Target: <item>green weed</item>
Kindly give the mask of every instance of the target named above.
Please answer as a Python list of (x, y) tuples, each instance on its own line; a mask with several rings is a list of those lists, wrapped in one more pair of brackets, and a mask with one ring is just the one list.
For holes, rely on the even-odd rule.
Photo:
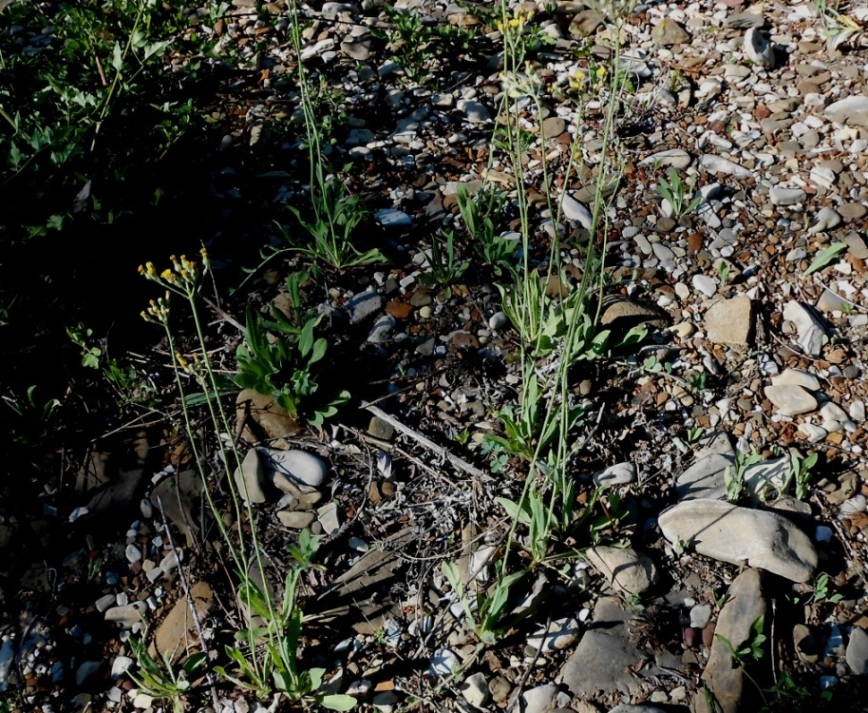
[(698, 193), (691, 197), (693, 185), (685, 183), (675, 168), (670, 167), (667, 173), (667, 178), (662, 178), (657, 189), (658, 194), (667, 201), (672, 210), (672, 217), (677, 220), (683, 216), (691, 213), (697, 209), (702, 201), (702, 196)]
[(169, 699), (174, 713), (182, 713), (186, 707), (180, 697), (191, 689), (191, 679), (204, 668), (206, 654), (202, 652), (191, 655), (182, 662), (180, 669), (176, 671), (173, 666), (171, 654), (164, 652), (160, 660), (153, 658), (148, 651), (148, 647), (144, 639), (132, 637), (128, 642), (138, 665), (138, 671), (127, 673), (141, 692), (156, 699)]

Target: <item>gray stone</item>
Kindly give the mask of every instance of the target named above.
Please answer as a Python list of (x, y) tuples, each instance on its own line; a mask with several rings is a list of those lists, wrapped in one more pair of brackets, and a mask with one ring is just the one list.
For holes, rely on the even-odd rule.
[(643, 655), (630, 639), (627, 623), (631, 617), (621, 606), (617, 598), (601, 596), (594, 608), (593, 620), (582, 637), (575, 651), (562, 668), (559, 680), (563, 682), (575, 696), (595, 696), (598, 691), (609, 693), (618, 692), (632, 696), (642, 695), (644, 688), (641, 681), (632, 674), (632, 669), (643, 662)]
[(691, 627), (697, 629), (704, 629), (708, 624), (711, 618), (712, 610), (711, 605), (705, 604), (697, 604), (692, 607), (689, 614), (690, 624)]
[(700, 160), (701, 167), (710, 173), (718, 173), (735, 176), (741, 178), (748, 178), (753, 175), (751, 170), (747, 169), (732, 161), (723, 157), (711, 154), (704, 154)]
[(144, 602), (136, 602), (134, 603), (110, 608), (105, 611), (104, 616), (104, 620), (116, 623), (124, 629), (130, 629), (137, 624), (141, 624), (145, 621), (144, 617), (144, 613), (147, 607)]
[(722, 499), (726, 497), (725, 475), (726, 469), (732, 467), (735, 459), (733, 455), (724, 455), (717, 453), (710, 453), (696, 461), (693, 465), (681, 473), (676, 480), (676, 496), (679, 501), (702, 499)]
[(842, 241), (847, 244), (849, 254), (861, 260), (868, 260), (868, 244), (860, 234), (851, 230), (842, 237)]
[(328, 502), (317, 510), (317, 514), (319, 521), (323, 528), (323, 531), (327, 534), (331, 534), (337, 531), (340, 526), (340, 522), (336, 502)]
[(457, 103), (457, 108), (465, 114), (469, 122), (479, 124), (490, 123), (492, 119), (490, 111), (487, 106), (476, 100), (462, 100)]
[(524, 692), (521, 697), (523, 705), (521, 709), (524, 713), (543, 713), (549, 710), (553, 707), (554, 700), (560, 690), (556, 684), (544, 684), (530, 689)]
[(257, 449), (251, 448), (245, 456), (240, 467), (235, 469), (234, 478), (236, 487), (243, 500), (252, 504), (260, 504), (266, 502), (266, 497), (263, 487), (265, 479), (265, 472)]
[(815, 234), (831, 230), (839, 226), (843, 221), (842, 216), (834, 209), (827, 205), (819, 210), (808, 229), (808, 234)]
[(647, 166), (653, 166), (655, 165), (671, 167), (681, 170), (688, 168), (692, 161), (690, 155), (683, 149), (676, 148), (657, 152), (640, 161), (640, 165)]
[(615, 591), (627, 595), (638, 595), (650, 588), (656, 579), (656, 569), (651, 559), (646, 555), (631, 548), (619, 548), (604, 546), (599, 546), (586, 549), (584, 556), (592, 566), (602, 574)]
[(669, 18), (664, 18), (652, 31), (653, 40), (658, 46), (665, 47), (670, 47), (682, 44), (686, 44), (690, 42), (690, 35), (679, 23)]
[(390, 315), (384, 315), (376, 321), (367, 337), (367, 342), (374, 344), (380, 344), (388, 342), (392, 337), (392, 333), (397, 323), (394, 317)]
[(838, 123), (853, 126), (868, 128), (868, 96), (858, 95), (851, 95), (826, 107), (824, 111), (825, 116), (831, 120)]
[(435, 651), (428, 668), (429, 675), (435, 678), (441, 678), (450, 676), (460, 669), (461, 663), (459, 656), (448, 648), (442, 648)]
[(697, 274), (692, 279), (692, 283), (695, 289), (707, 297), (712, 297), (717, 291), (717, 285), (713, 279), (705, 275)]
[(285, 510), (277, 512), (277, 517), (281, 524), (288, 528), (300, 530), (310, 527), (316, 518), (315, 513), (308, 511), (292, 511)]
[(804, 582), (810, 579), (817, 567), (818, 557), (810, 538), (788, 519), (775, 513), (745, 508), (717, 500), (700, 499), (683, 502), (669, 508), (659, 515), (658, 524), (669, 543), (681, 543), (690, 547), (700, 554), (735, 565), (747, 565), (764, 569), (795, 582)]
[(799, 188), (788, 188), (776, 185), (769, 190), (769, 198), (772, 204), (776, 206), (787, 206), (802, 203), (806, 200), (806, 192)]
[(804, 352), (812, 357), (821, 355), (825, 334), (825, 327), (822, 321), (807, 307), (795, 300), (790, 300), (783, 310), (783, 318), (793, 323), (797, 332), (797, 342)]
[(771, 381), (773, 385), (798, 385), (810, 391), (818, 391), (820, 387), (819, 379), (814, 375), (804, 371), (791, 368), (788, 368), (779, 374), (772, 376)]
[(527, 640), (526, 654), (533, 656), (538, 650), (543, 654), (568, 648), (577, 640), (580, 632), (580, 622), (575, 618), (569, 617), (551, 621), (547, 627), (544, 626), (530, 634)]
[(863, 629), (854, 626), (851, 632), (849, 641), (846, 650), (846, 662), (855, 675), (862, 676), (868, 676), (868, 633)]
[(322, 486), (325, 481), (328, 470), (327, 464), (319, 457), (299, 449), (283, 450), (270, 449), (264, 452), (267, 456), (266, 465), (271, 471), (272, 480), (276, 486), (284, 490), (278, 481), (281, 477), (290, 479), (296, 483), (316, 488)]
[(356, 325), (372, 317), (382, 309), (385, 303), (385, 297), (378, 292), (368, 291), (357, 295), (348, 300), (344, 307), (349, 316), (351, 324)]
[[(728, 592), (728, 598), (721, 611), (716, 628), (716, 633), (738, 648), (752, 637), (751, 627), (758, 618), (765, 618), (768, 606), (763, 595), (761, 573), (756, 570), (746, 570), (735, 579)], [(716, 635), (712, 644), (708, 662), (702, 677), (718, 706), (721, 713), (737, 713), (742, 696), (745, 680), (744, 669), (734, 666), (729, 650)], [(705, 691), (698, 691), (695, 701), (695, 709), (697, 713), (709, 711)]]
[(816, 410), (818, 406), (817, 400), (809, 391), (798, 385), (771, 385), (764, 388), (765, 396), (772, 402), (780, 413), (787, 416), (794, 416)]
[(491, 697), (485, 676), (482, 672), (477, 672), (466, 678), (459, 688), (465, 700), (473, 707), (479, 709), (483, 709), (488, 703)]
[(665, 713), (664, 711), (654, 706), (644, 705), (619, 704), (608, 712), (610, 713)]
[(563, 215), (569, 220), (578, 223), (587, 230), (591, 230), (593, 226), (593, 218), (589, 209), (566, 192), (561, 198)]
[(789, 458), (785, 456), (780, 458), (767, 460), (751, 464), (744, 470), (744, 487), (754, 503), (764, 502), (776, 495), (783, 495), (789, 478)]
[(375, 214), (376, 221), (384, 228), (389, 229), (400, 230), (412, 228), (413, 224), (413, 220), (411, 216), (402, 211), (392, 208), (378, 209)]
[(763, 26), (765, 22), (761, 12), (751, 11), (746, 11), (728, 17), (725, 21), (727, 25), (738, 29), (759, 28)]
[(593, 481), (596, 486), (617, 486), (629, 484), (636, 480), (636, 467), (631, 463), (626, 462), (613, 465), (593, 475)]
[(76, 685), (81, 687), (85, 680), (86, 680), (100, 669), (101, 661), (84, 661), (78, 668), (76, 672)]
[(373, 54), (373, 38), (370, 33), (365, 30), (361, 33), (347, 35), (342, 41), (340, 45), (341, 52), (352, 59), (359, 61), (367, 61)]
[(767, 69), (773, 68), (775, 64), (775, 58), (774, 49), (768, 37), (755, 27), (751, 27), (746, 32), (744, 38), (744, 50), (746, 55), (754, 64)]
[(284, 437), (298, 431), (298, 423), (287, 411), (276, 403), (273, 396), (261, 394), (252, 389), (244, 389), (239, 394), (236, 400), (236, 429), (241, 432), (241, 438), (248, 443), (256, 443), (267, 440), (278, 446), (284, 443)]
[(631, 328), (640, 324), (645, 324), (658, 329), (663, 329), (668, 326), (670, 319), (666, 312), (652, 303), (638, 302), (622, 297), (616, 297), (610, 300), (605, 301), (600, 319), (600, 324), (618, 334), (625, 333)]

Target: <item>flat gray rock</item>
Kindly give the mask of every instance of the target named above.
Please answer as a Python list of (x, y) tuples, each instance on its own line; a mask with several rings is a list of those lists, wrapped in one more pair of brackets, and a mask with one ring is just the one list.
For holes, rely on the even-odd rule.
[(774, 49), (769, 39), (765, 34), (755, 27), (751, 27), (746, 31), (744, 39), (744, 48), (745, 54), (754, 64), (767, 69), (773, 68), (775, 64), (775, 58)]
[(846, 125), (864, 127), (868, 128), (868, 96), (858, 95), (852, 95), (836, 102), (825, 108), (824, 113), (826, 117), (835, 122)]
[(593, 476), (593, 481), (596, 486), (617, 486), (629, 484), (636, 480), (636, 467), (631, 463), (625, 462), (612, 465), (604, 470), (597, 473)]
[(802, 350), (810, 356), (819, 356), (822, 352), (825, 334), (825, 326), (822, 320), (810, 309), (796, 300), (790, 300), (783, 310), (783, 318), (793, 323), (797, 332), (797, 341)]
[[(266, 465), (273, 471), (273, 477), (276, 481), (278, 476), (289, 478), (298, 483), (313, 487), (319, 487), (324, 483), (328, 470), (327, 463), (317, 456), (299, 449), (286, 450), (268, 449)], [(275, 481), (275, 485), (279, 486)]]
[(632, 696), (640, 695), (643, 691), (642, 681), (631, 673), (631, 669), (642, 662), (644, 656), (630, 639), (627, 623), (632, 616), (621, 607), (620, 601), (613, 597), (603, 597), (598, 600), (594, 610), (593, 618), (575, 651), (562, 668), (559, 680), (564, 683), (575, 696), (592, 696), (600, 690), (607, 693), (618, 692)]
[(776, 206), (786, 206), (803, 203), (807, 196), (805, 191), (799, 188), (789, 188), (778, 186), (774, 186), (769, 191), (769, 198), (772, 204)]
[(252, 504), (260, 504), (266, 502), (266, 496), (263, 489), (265, 473), (258, 451), (252, 447), (245, 456), (240, 467), (235, 470), (234, 476), (236, 487), (243, 500)]
[(818, 561), (818, 555), (809, 537), (787, 518), (775, 513), (741, 507), (717, 500), (700, 499), (682, 502), (665, 510), (659, 517), (658, 524), (669, 543), (679, 542), (693, 549), (698, 553), (731, 564), (761, 568), (795, 582), (806, 582), (814, 575)]
[[(766, 616), (768, 605), (763, 595), (761, 573), (757, 570), (746, 570), (735, 579), (728, 592), (728, 598), (721, 611), (715, 630), (716, 634), (724, 638), (737, 648), (751, 637), (751, 628), (757, 618)], [(745, 685), (745, 676), (742, 668), (733, 666), (730, 651), (716, 636), (712, 644), (708, 662), (702, 677), (722, 713), (738, 713)], [(696, 713), (709, 710), (704, 691), (698, 691), (696, 698)]]
[(794, 416), (804, 413), (808, 413), (817, 409), (818, 405), (817, 399), (803, 387), (795, 384), (786, 384), (782, 385), (771, 385), (764, 388), (765, 395), (775, 406), (780, 413), (787, 416)]
[(868, 634), (865, 630), (858, 627), (854, 627), (851, 632), (846, 651), (846, 660), (848, 665), (855, 675), (862, 676), (868, 676)]
[(771, 381), (773, 385), (798, 385), (810, 391), (820, 391), (820, 385), (819, 379), (811, 373), (796, 369), (788, 368), (779, 374), (772, 376)]
[(631, 548), (620, 548), (604, 546), (599, 546), (586, 549), (584, 556), (595, 569), (600, 572), (613, 588), (617, 592), (628, 595), (638, 595), (650, 588), (656, 579), (656, 569), (651, 559), (646, 555)]
[(385, 297), (380, 293), (371, 291), (367, 291), (357, 295), (348, 300), (344, 306), (344, 308), (349, 315), (350, 323), (354, 325), (359, 324), (367, 319), (371, 318), (381, 310), (385, 304)]
[(676, 478), (676, 497), (681, 501), (700, 499), (723, 499), (726, 495), (725, 476), (726, 468), (732, 468), (735, 460), (734, 455), (724, 455), (717, 453), (709, 453), (698, 460)]
[(657, 152), (640, 161), (640, 165), (646, 166), (651, 165), (655, 165), (671, 167), (681, 170), (688, 168), (691, 164), (692, 160), (688, 152), (683, 149), (676, 148)]
[(741, 178), (748, 178), (753, 175), (752, 171), (726, 158), (712, 154), (706, 154), (701, 157), (700, 163), (701, 167), (710, 173), (729, 175)]

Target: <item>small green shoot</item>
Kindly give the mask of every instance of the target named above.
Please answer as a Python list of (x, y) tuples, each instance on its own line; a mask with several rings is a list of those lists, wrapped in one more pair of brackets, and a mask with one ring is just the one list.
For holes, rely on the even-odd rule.
[(807, 276), (817, 271), (822, 269), (828, 265), (847, 249), (847, 244), (842, 242), (838, 242), (831, 245), (817, 254), (810, 265), (803, 274)]
[(764, 619), (762, 615), (756, 618), (751, 626), (749, 638), (736, 647), (726, 638), (719, 634), (715, 634), (715, 638), (726, 648), (730, 655), (734, 667), (744, 667), (748, 662), (761, 660), (764, 654), (763, 646), (767, 639), (764, 633)]
[(658, 194), (668, 202), (672, 209), (674, 219), (678, 220), (683, 216), (691, 213), (697, 209), (702, 201), (702, 195), (697, 193), (692, 199), (689, 195), (693, 188), (693, 182), (687, 185), (674, 167), (670, 167), (667, 173), (668, 178), (662, 178), (657, 189)]
[(178, 672), (173, 669), (172, 658), (169, 653), (163, 652), (160, 662), (152, 657), (144, 640), (140, 638), (130, 638), (130, 645), (139, 667), (138, 671), (129, 673), (130, 677), (142, 692), (156, 699), (170, 699), (174, 713), (181, 713), (185, 706), (180, 697), (191, 688), (190, 680), (205, 664), (207, 654), (200, 652), (192, 655), (185, 659)]
[(841, 601), (844, 597), (840, 593), (830, 594), (829, 588), (830, 576), (826, 573), (820, 573), (817, 578), (814, 585), (814, 590), (809, 601), (813, 603), (824, 603), (835, 604)]
[(790, 455), (789, 473), (787, 480), (787, 487), (790, 482), (794, 482), (794, 494), (797, 499), (803, 501), (807, 499), (810, 493), (809, 486), (813, 476), (812, 472), (818, 460), (818, 453), (813, 453), (803, 459), (795, 449), (790, 449)]

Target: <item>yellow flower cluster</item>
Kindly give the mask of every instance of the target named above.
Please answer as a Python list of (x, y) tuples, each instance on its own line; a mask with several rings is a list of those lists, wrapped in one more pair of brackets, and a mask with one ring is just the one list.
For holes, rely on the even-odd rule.
[(500, 32), (519, 31), (535, 17), (535, 10), (526, 10), (522, 8), (516, 8), (513, 13), (513, 17), (504, 22), (503, 20), (498, 20), (495, 26)]
[(608, 71), (605, 66), (600, 65), (595, 67), (589, 67), (587, 71), (580, 69), (576, 69), (568, 75), (567, 80), (570, 89), (575, 92), (581, 92), (587, 85), (596, 86), (600, 85), (606, 78)]
[[(164, 296), (154, 300), (150, 300), (148, 308), (141, 312), (141, 317), (146, 321), (152, 322), (160, 324), (164, 324), (168, 321), (169, 311), (169, 300), (170, 294), (167, 289)], [(146, 267), (144, 273), (148, 273)], [(148, 263), (152, 268), (154, 267)]]
[[(147, 279), (160, 283), (172, 290), (180, 292), (188, 292), (195, 289), (198, 279), (203, 272), (195, 261), (190, 260), (184, 255), (177, 257), (173, 255), (169, 257), (173, 266), (158, 273), (153, 263), (149, 262), (139, 266), (137, 271)], [(210, 265), (206, 249), (203, 247), (200, 251), (203, 269), (207, 270)]]

